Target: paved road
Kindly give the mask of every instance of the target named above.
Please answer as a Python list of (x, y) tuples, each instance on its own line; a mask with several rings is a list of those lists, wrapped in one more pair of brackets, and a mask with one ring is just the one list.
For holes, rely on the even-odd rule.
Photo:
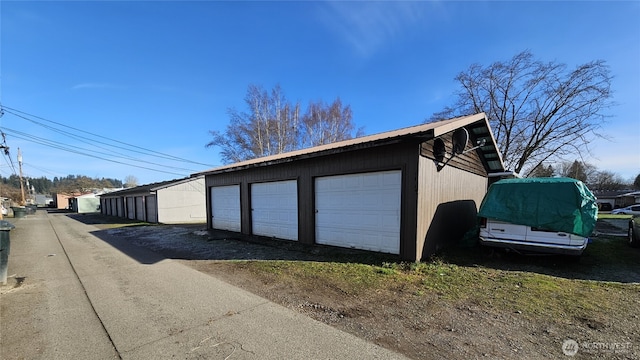
[(75, 221), (64, 214), (55, 214), (40, 210), (35, 214), (19, 219), (7, 219), (17, 227), (10, 232), (9, 285), (1, 288), (0, 303), (0, 359), (276, 359), (402, 359), (402, 356), (321, 323), (142, 248), (126, 243), (124, 239), (101, 240), (90, 233), (98, 228)]

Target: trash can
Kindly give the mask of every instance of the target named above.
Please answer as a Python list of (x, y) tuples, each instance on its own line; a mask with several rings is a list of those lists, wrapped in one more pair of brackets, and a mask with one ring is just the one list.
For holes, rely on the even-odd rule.
[(36, 212), (37, 207), (38, 206), (29, 204), (30, 205), (26, 205), (26, 213), (29, 214), (35, 214)]
[(21, 218), (25, 216), (26, 214), (26, 208), (24, 207), (12, 207), (12, 209), (14, 213), (14, 218)]
[(8, 261), (9, 254), (10, 250), (10, 230), (16, 227), (14, 225), (4, 220), (0, 220), (0, 284), (6, 285), (7, 281)]

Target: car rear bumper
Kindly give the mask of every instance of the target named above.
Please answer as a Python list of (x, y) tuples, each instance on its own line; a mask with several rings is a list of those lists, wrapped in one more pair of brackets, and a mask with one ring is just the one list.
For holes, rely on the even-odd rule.
[(584, 243), (578, 246), (534, 242), (520, 241), (504, 239), (486, 238), (480, 235), (480, 244), (487, 246), (504, 248), (526, 252), (572, 255), (577, 256), (581, 255), (587, 246), (588, 241), (585, 239)]

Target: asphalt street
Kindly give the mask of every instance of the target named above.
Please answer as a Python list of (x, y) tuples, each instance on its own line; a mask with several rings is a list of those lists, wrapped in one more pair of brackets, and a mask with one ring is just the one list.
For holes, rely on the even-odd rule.
[(11, 244), (7, 285), (0, 287), (0, 359), (344, 359), (400, 359), (404, 357), (228, 284), (216, 278), (199, 272), (144, 248), (137, 247), (120, 238), (106, 241), (91, 234), (98, 228), (74, 220), (65, 214), (39, 210), (34, 214), (16, 219), (5, 219), (16, 226), (10, 232)]

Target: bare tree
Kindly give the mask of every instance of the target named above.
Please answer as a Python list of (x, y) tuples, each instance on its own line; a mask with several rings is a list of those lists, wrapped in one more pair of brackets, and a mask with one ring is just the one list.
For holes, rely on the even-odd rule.
[(540, 163), (539, 165), (533, 168), (531, 172), (526, 176), (529, 177), (553, 177), (555, 173), (555, 171), (552, 165), (547, 165), (546, 167), (544, 163)]
[[(205, 147), (219, 146), (221, 150), (221, 158), (224, 163), (230, 163), (297, 150), (309, 146), (319, 145), (351, 138), (355, 127), (352, 122), (350, 106), (343, 107), (339, 98), (330, 107), (321, 102), (311, 103), (306, 114), (301, 116), (299, 103), (292, 103), (288, 101), (279, 85), (273, 88), (270, 93), (259, 86), (249, 85), (245, 101), (248, 108), (248, 112), (242, 112), (235, 109), (229, 109), (230, 121), (224, 133), (217, 131), (209, 131), (213, 138)], [(361, 133), (360, 129), (357, 134)]]
[(356, 131), (355, 136), (363, 136), (363, 128), (356, 129), (352, 119), (352, 111), (349, 105), (343, 107), (339, 97), (330, 105), (326, 105), (321, 101), (310, 103), (308, 108), (302, 119), (303, 128), (302, 141), (302, 146), (307, 147), (328, 144), (352, 138), (352, 134)]
[(276, 154), (296, 149), (299, 142), (299, 103), (293, 104), (289, 103), (279, 85), (273, 88), (270, 94), (260, 86), (249, 85), (245, 99), (249, 112), (242, 112), (235, 109), (229, 109), (230, 121), (225, 132), (209, 131), (213, 138), (206, 146), (220, 146), (222, 161), (226, 163), (237, 162), (253, 158)]
[(524, 51), (506, 62), (496, 62), (485, 68), (476, 64), (454, 78), (461, 84), (461, 90), (456, 94), (458, 98), (456, 105), (433, 115), (431, 120), (435, 120), (473, 113), (486, 112), (506, 166), (519, 173), (524, 169), (533, 168), (545, 161), (556, 160), (570, 154), (579, 155), (589, 151), (589, 143), (593, 136), (602, 136), (597, 132), (606, 116), (603, 111), (612, 106), (610, 85), (612, 78), (608, 67), (603, 60), (594, 61), (578, 66), (572, 71), (567, 72), (567, 65), (553, 62), (546, 63), (534, 59), (530, 52)]
[(246, 101), (252, 111), (247, 119), (246, 114), (240, 115), (231, 111), (232, 116), (242, 116), (241, 121), (247, 121), (252, 124), (254, 150), (255, 156), (265, 156), (276, 154), (295, 149), (297, 136), (299, 117), (299, 104), (290, 104), (286, 99), (279, 85), (272, 89), (270, 96), (265, 90), (252, 84), (249, 88)]
[(590, 183), (592, 179), (596, 176), (598, 172), (596, 166), (576, 160), (572, 162), (568, 161), (563, 161), (557, 165), (555, 173), (560, 176), (573, 178), (581, 181), (585, 183)]
[[(563, 161), (559, 163), (553, 169), (550, 165), (548, 169), (553, 172), (550, 176), (554, 174), (565, 177), (570, 177), (581, 181), (588, 185), (590, 189), (602, 191), (613, 190), (621, 190), (628, 187), (628, 185), (620, 175), (609, 171), (599, 171), (594, 165), (576, 160), (574, 161)], [(538, 176), (534, 169), (532, 176)]]
[(597, 171), (591, 178), (588, 186), (594, 190), (604, 191), (609, 190), (621, 190), (626, 188), (627, 186), (621, 176), (612, 172), (608, 171)]
[(124, 186), (125, 188), (129, 188), (136, 187), (138, 184), (138, 179), (133, 175), (127, 175), (124, 180)]
[(76, 183), (77, 191), (78, 191), (83, 194), (87, 193), (96, 188), (94, 180), (88, 177), (84, 176), (78, 176), (76, 179)]

